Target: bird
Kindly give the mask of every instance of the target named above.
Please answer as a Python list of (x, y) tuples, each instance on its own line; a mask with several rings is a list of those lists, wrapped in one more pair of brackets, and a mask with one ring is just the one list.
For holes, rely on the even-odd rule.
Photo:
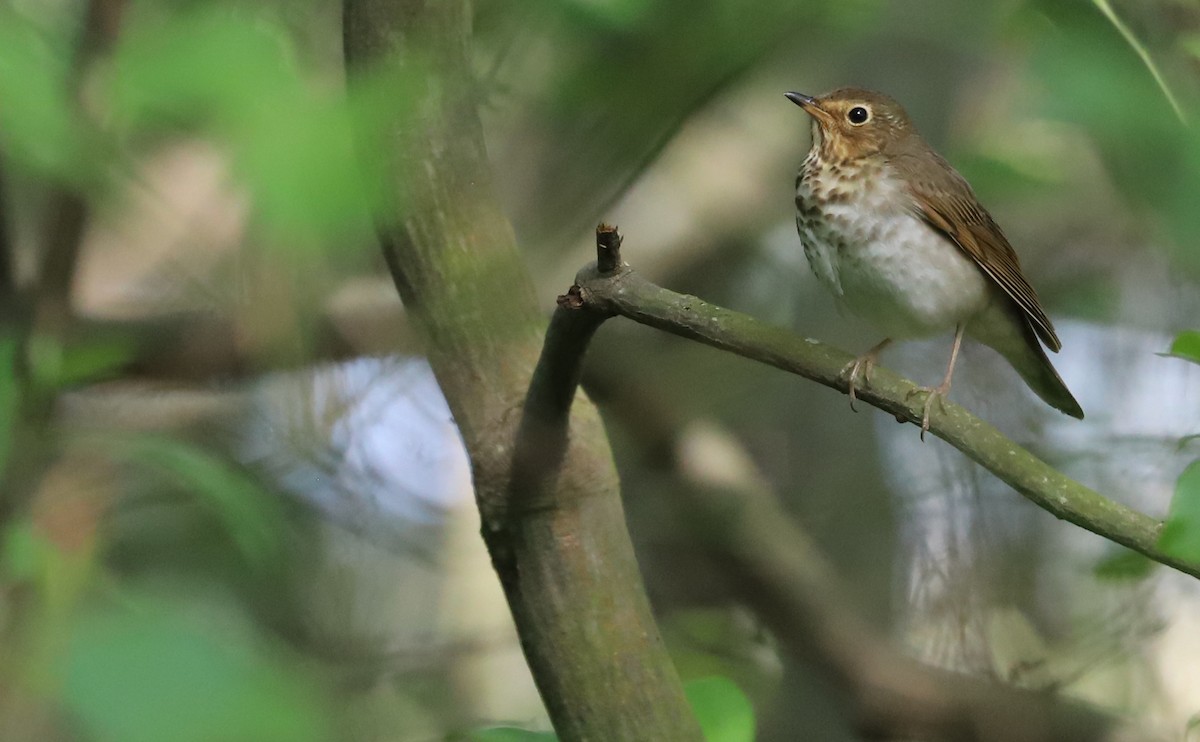
[(812, 145), (797, 175), (795, 197), (797, 227), (808, 263), (818, 279), (849, 310), (884, 332), (885, 339), (841, 369), (853, 409), (857, 388), (866, 388), (881, 352), (894, 341), (932, 336), (955, 330), (948, 365), (941, 385), (912, 390), (926, 395), (922, 411), (921, 439), (929, 429), (931, 412), (947, 398), (964, 334), (998, 351), (1042, 400), (1065, 414), (1082, 420), (1084, 412), (1052, 365), (1042, 345), (1057, 353), (1062, 345), (1032, 285), (1024, 276), (1015, 250), (965, 179), (922, 138), (902, 105), (886, 94), (849, 86), (816, 97), (796, 92), (784, 94), (811, 117)]

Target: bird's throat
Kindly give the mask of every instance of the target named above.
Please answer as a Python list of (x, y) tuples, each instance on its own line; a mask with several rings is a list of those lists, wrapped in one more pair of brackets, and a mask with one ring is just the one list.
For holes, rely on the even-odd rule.
[(812, 145), (808, 157), (809, 161), (825, 165), (848, 166), (859, 160), (864, 160), (870, 158), (863, 153), (855, 150), (852, 142), (845, 137), (837, 136), (829, 136), (825, 134), (819, 122), (814, 120), (812, 124)]

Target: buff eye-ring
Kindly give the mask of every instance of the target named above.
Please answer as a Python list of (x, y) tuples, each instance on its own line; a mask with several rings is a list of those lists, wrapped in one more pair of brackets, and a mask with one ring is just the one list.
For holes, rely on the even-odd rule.
[(857, 126), (866, 123), (870, 118), (870, 113), (869, 109), (863, 106), (855, 106), (847, 112), (847, 118), (850, 123)]

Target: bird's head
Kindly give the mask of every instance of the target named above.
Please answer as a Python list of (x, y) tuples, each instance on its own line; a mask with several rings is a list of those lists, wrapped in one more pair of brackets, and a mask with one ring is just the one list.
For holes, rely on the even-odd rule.
[(806, 111), (813, 119), (813, 147), (818, 148), (829, 161), (850, 161), (890, 151), (899, 146), (914, 133), (914, 128), (906, 112), (900, 104), (885, 94), (858, 88), (842, 88), (816, 97), (794, 92), (786, 92), (786, 97)]

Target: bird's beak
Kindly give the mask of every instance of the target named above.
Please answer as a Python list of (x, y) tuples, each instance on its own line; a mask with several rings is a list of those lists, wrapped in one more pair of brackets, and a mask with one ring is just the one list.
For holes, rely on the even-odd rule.
[(784, 95), (794, 103), (799, 106), (816, 119), (826, 124), (830, 117), (828, 113), (818, 105), (814, 97), (800, 93), (794, 92), (788, 92)]
[(788, 92), (784, 95), (795, 104), (807, 110), (811, 107), (815, 107), (816, 103), (815, 99), (813, 97), (797, 92)]

